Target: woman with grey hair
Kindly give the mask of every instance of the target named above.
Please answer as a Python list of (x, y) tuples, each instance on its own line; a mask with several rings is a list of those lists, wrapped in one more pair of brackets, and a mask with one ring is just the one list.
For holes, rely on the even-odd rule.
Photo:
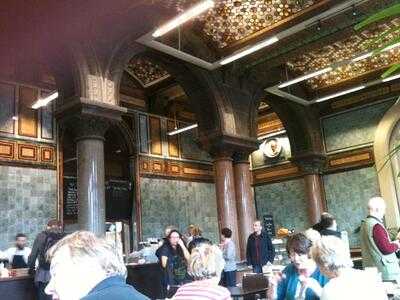
[(107, 300), (111, 299), (126, 300), (147, 300), (148, 298), (141, 294), (125, 282), (127, 270), (121, 257), (115, 251), (113, 245), (109, 244), (105, 239), (96, 237), (93, 233), (86, 231), (78, 231), (67, 236), (61, 240), (48, 251), (47, 255), (51, 262), (50, 271), (51, 275), (51, 279), (45, 290), (47, 294), (58, 300)]
[(180, 287), (172, 299), (177, 300), (224, 300), (231, 299), (230, 293), (226, 288), (219, 286), (220, 276), (225, 264), (221, 250), (217, 246), (204, 243), (193, 248), (189, 262), (188, 272), (194, 280), (194, 282), (188, 283)]
[(383, 300), (387, 298), (382, 282), (378, 278), (365, 271), (353, 269), (353, 264), (348, 250), (342, 240), (334, 236), (324, 236), (311, 248), (311, 254), (314, 260), (323, 274), (331, 280), (323, 288), (320, 300), (354, 299), (373, 300)]

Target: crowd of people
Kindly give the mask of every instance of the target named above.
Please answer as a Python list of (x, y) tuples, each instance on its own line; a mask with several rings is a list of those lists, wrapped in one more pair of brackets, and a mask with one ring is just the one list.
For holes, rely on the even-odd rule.
[[(385, 211), (385, 201), (379, 197), (374, 197), (368, 201), (368, 215), (362, 222), (360, 228), (360, 239), (364, 270), (354, 270), (348, 245), (343, 241), (334, 217), (328, 213), (323, 213), (318, 224), (305, 231), (291, 234), (287, 238), (286, 249), (290, 262), (282, 271), (269, 272), (266, 296), (268, 300), (316, 300), (351, 299), (382, 300), (388, 298), (381, 279), (399, 282), (400, 268), (396, 253), (400, 248), (399, 240), (391, 241), (383, 222)], [(60, 222), (56, 220), (49, 220), (46, 230), (38, 234), (31, 249), (26, 246), (27, 237), (21, 233), (16, 236), (15, 246), (7, 249), (0, 258), (8, 260), (11, 268), (29, 268), (31, 274), (35, 274), (35, 281), (38, 291), (38, 299), (78, 300), (105, 299), (149, 299), (134, 288), (126, 283), (127, 270), (123, 259), (106, 240), (86, 231), (80, 231), (64, 236)], [(165, 231), (165, 235), (156, 252), (163, 275), (163, 298), (185, 300), (199, 299), (220, 300), (231, 299), (229, 288), (237, 286), (237, 254), (231, 228), (223, 228), (220, 232), (220, 244), (216, 245), (202, 235), (201, 228), (191, 224), (186, 235), (182, 235), (175, 227), (169, 225)], [(261, 221), (255, 220), (253, 224), (253, 231), (247, 239), (246, 261), (253, 273), (266, 273), (264, 267), (274, 263), (275, 250), (270, 236), (263, 230)]]

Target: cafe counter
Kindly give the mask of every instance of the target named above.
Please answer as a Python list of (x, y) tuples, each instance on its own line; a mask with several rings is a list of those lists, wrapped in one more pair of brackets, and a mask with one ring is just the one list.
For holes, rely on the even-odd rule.
[(33, 277), (31, 276), (18, 276), (16, 277), (0, 278), (0, 299), (15, 300), (35, 300), (35, 293)]

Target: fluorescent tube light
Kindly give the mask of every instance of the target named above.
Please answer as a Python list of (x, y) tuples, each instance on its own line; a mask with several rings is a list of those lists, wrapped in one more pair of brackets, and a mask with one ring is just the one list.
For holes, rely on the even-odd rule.
[(365, 53), (359, 56), (352, 59), (352, 62), (357, 62), (365, 59), (372, 56), (373, 54), (373, 52), (367, 52), (369, 53)]
[(181, 133), (185, 131), (187, 131), (195, 128), (198, 127), (198, 124), (192, 124), (192, 125), (178, 129), (167, 133), (167, 135), (171, 136), (174, 135)]
[(394, 80), (400, 78), (400, 74), (396, 74), (398, 75), (395, 75), (382, 79), (382, 82), (386, 82)]
[(315, 100), (315, 102), (320, 102), (328, 100), (334, 98), (344, 95), (361, 90), (365, 88), (367, 86), (363, 85), (360, 85), (362, 86), (359, 86), (346, 90), (336, 93), (320, 98)]
[(210, 8), (214, 6), (214, 1), (210, 0), (206, 0), (190, 8), (170, 21), (163, 25), (157, 29), (156, 29), (152, 35), (155, 38), (159, 37), (163, 35), (184, 23), (193, 18), (199, 15)]
[(387, 47), (382, 50), (382, 52), (388, 51), (395, 48), (400, 46), (400, 42), (399, 42), (397, 43), (396, 43)]
[(219, 63), (222, 65), (224, 65), (236, 60), (259, 50), (267, 46), (271, 45), (275, 43), (279, 40), (277, 36), (275, 36), (254, 45), (237, 53), (230, 56), (226, 58), (221, 60)]
[(38, 109), (38, 108), (46, 106), (49, 103), (58, 97), (58, 92), (55, 92), (42, 99), (38, 99), (32, 106), (33, 109)]
[(328, 72), (332, 71), (333, 69), (332, 67), (328, 67), (323, 69), (322, 69), (308, 74), (294, 79), (286, 82), (279, 85), (278, 88), (283, 88), (297, 83), (314, 77), (321, 75)]

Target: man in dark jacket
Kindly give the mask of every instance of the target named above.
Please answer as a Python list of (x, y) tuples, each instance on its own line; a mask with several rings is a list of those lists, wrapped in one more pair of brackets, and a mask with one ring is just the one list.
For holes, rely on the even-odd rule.
[(275, 250), (272, 243), (270, 236), (264, 231), (262, 229), (261, 221), (256, 220), (253, 225), (254, 232), (248, 237), (246, 254), (247, 260), (247, 265), (252, 266), (254, 273), (262, 273), (262, 267), (268, 263), (268, 262), (272, 263), (274, 259), (275, 254)]
[[(55, 219), (50, 219), (47, 224), (46, 230), (41, 232), (36, 236), (32, 249), (31, 253), (28, 259), (29, 274), (35, 275), (34, 280), (37, 292), (37, 300), (51, 300), (52, 298), (44, 292), (46, 286), (50, 280), (50, 273), (48, 268), (44, 264), (43, 260), (45, 253), (46, 249), (46, 244), (49, 235), (54, 233), (57, 234), (62, 232), (62, 226), (61, 222)], [(38, 264), (36, 267), (36, 262), (38, 259)]]

